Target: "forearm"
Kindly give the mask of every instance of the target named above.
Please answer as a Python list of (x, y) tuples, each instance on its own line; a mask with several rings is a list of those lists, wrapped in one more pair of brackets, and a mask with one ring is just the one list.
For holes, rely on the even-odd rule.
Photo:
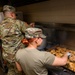
[(65, 54), (62, 58), (56, 57), (55, 58), (55, 59), (52, 65), (55, 66), (62, 66), (66, 65), (68, 58), (69, 57)]

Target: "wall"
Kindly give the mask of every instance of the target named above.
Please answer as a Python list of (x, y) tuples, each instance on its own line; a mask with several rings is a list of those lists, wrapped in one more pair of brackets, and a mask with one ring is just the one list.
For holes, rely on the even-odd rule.
[(0, 12), (2, 9), (2, 7), (0, 7)]
[(70, 49), (75, 50), (75, 32), (67, 31), (67, 35), (66, 39), (62, 45), (62, 46)]
[(50, 1), (46, 1), (34, 4), (24, 6), (20, 7), (17, 8), (18, 11), (23, 11), (24, 13), (25, 18), (30, 21), (36, 21), (45, 22), (49, 22), (64, 23), (75, 23), (75, 0), (48, 0)]

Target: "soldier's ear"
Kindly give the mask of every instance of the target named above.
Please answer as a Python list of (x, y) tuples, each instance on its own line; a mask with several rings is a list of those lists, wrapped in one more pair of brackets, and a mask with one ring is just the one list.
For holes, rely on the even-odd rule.
[(13, 17), (13, 13), (11, 13), (11, 17)]

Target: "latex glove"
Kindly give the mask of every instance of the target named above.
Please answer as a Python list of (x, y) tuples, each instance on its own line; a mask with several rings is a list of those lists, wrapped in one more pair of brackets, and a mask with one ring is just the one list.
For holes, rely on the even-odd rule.
[(69, 52), (67, 52), (67, 56), (70, 57), (71, 55), (71, 53)]

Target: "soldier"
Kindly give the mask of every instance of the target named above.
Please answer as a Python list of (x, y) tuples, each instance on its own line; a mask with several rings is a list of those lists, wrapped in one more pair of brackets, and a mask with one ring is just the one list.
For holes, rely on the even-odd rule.
[(39, 46), (40, 46), (43, 40), (43, 38), (45, 38), (47, 37), (43, 34), (41, 29), (37, 28), (27, 28), (26, 30), (25, 37), (27, 38), (28, 42), (28, 44), (26, 41), (26, 43), (28, 46), (26, 48), (18, 50), (16, 54), (16, 61), (17, 59), (16, 65), (19, 71), (22, 71), (23, 70), (26, 75), (48, 75), (47, 67), (48, 65), (48, 67), (52, 65), (53, 66), (62, 66), (66, 64), (68, 59), (68, 56), (71, 54), (68, 53), (64, 55), (64, 56), (60, 58), (60, 57), (55, 56), (49, 52), (44, 51), (40, 51), (36, 48)]
[(16, 19), (15, 8), (12, 6), (6, 5), (3, 7), (3, 11), (4, 17), (5, 17), (0, 26), (0, 38), (2, 41), (2, 46), (3, 50), (2, 55), (3, 55), (3, 59), (6, 60), (8, 68), (8, 72), (7, 75), (19, 75), (17, 69), (16, 71), (15, 62), (16, 62), (15, 59), (15, 54), (19, 48), (20, 49), (21, 49), (25, 47), (25, 46), (22, 42), (23, 37), (24, 39), (24, 35), (26, 28), (30, 27), (27, 23), (20, 20), (18, 20)]

